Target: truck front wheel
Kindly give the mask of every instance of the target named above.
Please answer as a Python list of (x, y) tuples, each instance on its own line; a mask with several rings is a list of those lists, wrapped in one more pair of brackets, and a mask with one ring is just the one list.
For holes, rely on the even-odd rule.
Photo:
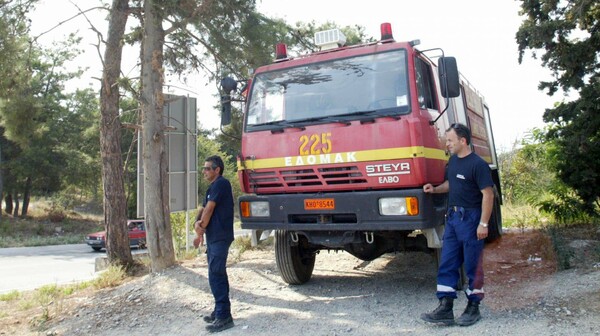
[(307, 239), (304, 236), (298, 235), (298, 242), (292, 244), (290, 231), (278, 230), (275, 233), (275, 244), (276, 262), (282, 278), (285, 282), (294, 285), (298, 285), (303, 284), (310, 280), (313, 271), (316, 256), (315, 251), (309, 248)]

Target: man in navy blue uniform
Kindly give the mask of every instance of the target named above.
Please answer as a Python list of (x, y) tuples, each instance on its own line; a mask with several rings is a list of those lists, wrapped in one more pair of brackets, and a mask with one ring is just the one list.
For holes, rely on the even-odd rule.
[(205, 327), (210, 332), (219, 332), (230, 328), (234, 326), (231, 312), (229, 296), (229, 285), (226, 266), (229, 248), (234, 239), (233, 219), (234, 213), (234, 203), (232, 189), (230, 182), (222, 176), (224, 169), (223, 160), (218, 156), (210, 156), (205, 161), (203, 169), (204, 178), (210, 182), (203, 204), (198, 213), (194, 227), (197, 235), (194, 241), (195, 248), (204, 243), (204, 234), (206, 234), (209, 285), (215, 300), (214, 311), (208, 316), (204, 316), (204, 321), (210, 324)]
[[(449, 193), (448, 198), (449, 206), (443, 239), (443, 244), (437, 279), (437, 290), (436, 295), (439, 300), (439, 305), (433, 312), (421, 314), (421, 318), (428, 322), (435, 323), (452, 324), (456, 323), (462, 326), (472, 325), (480, 319), (479, 305), (484, 296), (483, 285), (484, 276), (482, 267), (484, 240), (488, 235), (488, 223), (492, 211), (494, 196), (493, 182), (490, 169), (486, 162), (470, 149), (471, 132), (464, 124), (453, 124), (446, 132), (446, 145), (452, 155), (449, 159), (445, 182), (435, 187), (429, 183), (423, 186), (424, 193)], [(460, 278), (460, 267), (464, 264), (469, 283), (466, 292), (468, 303), (464, 313), (455, 321), (453, 311), (453, 300), (457, 298), (456, 287)]]

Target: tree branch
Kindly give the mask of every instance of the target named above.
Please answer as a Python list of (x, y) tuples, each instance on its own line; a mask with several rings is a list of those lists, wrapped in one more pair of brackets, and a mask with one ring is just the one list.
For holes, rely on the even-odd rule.
[[(93, 10), (102, 9), (107, 9), (104, 7), (93, 7), (83, 11), (75, 4), (71, 2), (79, 11), (80, 12), (67, 19), (60, 22), (51, 28), (41, 33), (33, 38), (33, 41), (36, 41), (41, 37), (46, 34), (54, 30), (64, 24), (72, 20), (81, 15), (85, 17), (85, 13), (86, 13)], [(86, 21), (87, 19), (89, 23), (89, 21), (86, 16)]]

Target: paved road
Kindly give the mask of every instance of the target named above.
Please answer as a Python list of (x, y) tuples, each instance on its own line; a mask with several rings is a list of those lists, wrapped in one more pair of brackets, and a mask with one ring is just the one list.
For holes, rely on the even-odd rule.
[(0, 248), (0, 293), (5, 293), (14, 290), (29, 290), (50, 284), (64, 284), (92, 279), (96, 276), (94, 270), (96, 257), (105, 256), (105, 252), (95, 252), (85, 244), (64, 245), (35, 247)]
[[(33, 247), (0, 248), (0, 294), (16, 290), (22, 291), (35, 289), (45, 285), (54, 284), (65, 284), (90, 280), (96, 276), (95, 269), (95, 258), (107, 256), (105, 251), (95, 252), (87, 244), (73, 244), (71, 245), (64, 245)], [(250, 230), (236, 230), (235, 236), (249, 235)], [(132, 253), (143, 253), (147, 250), (138, 250), (133, 249)]]

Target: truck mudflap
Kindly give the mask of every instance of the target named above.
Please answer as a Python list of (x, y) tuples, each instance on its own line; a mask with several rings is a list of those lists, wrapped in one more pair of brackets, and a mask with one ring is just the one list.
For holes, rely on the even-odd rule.
[[(268, 195), (247, 195), (239, 198), (239, 203), (257, 201), (268, 202), (269, 217), (246, 217), (242, 216), (241, 225), (243, 229), (266, 230), (311, 231), (407, 231), (432, 229), (444, 224), (445, 206), (445, 195), (435, 194), (426, 194), (420, 189), (371, 191), (332, 193), (302, 194)], [(401, 198), (404, 197), (416, 197), (418, 204), (418, 215), (382, 215), (379, 205), (379, 200), (383, 198)]]

